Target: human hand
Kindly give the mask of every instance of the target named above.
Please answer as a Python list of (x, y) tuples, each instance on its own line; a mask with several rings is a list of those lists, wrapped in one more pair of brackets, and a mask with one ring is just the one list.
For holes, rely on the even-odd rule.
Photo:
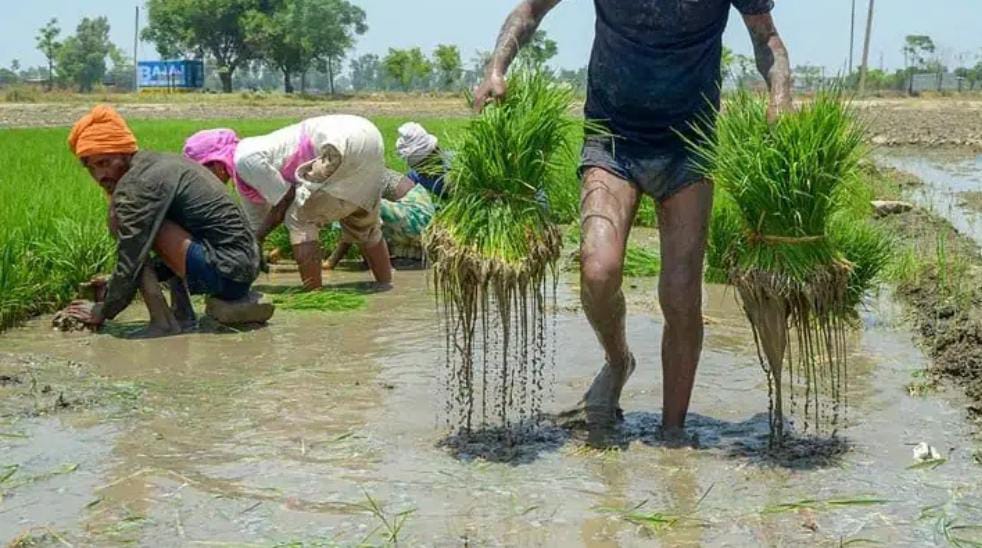
[(102, 313), (102, 304), (92, 302), (85, 300), (75, 300), (65, 310), (66, 314), (77, 319), (90, 326), (97, 327), (104, 323), (105, 319)]
[(473, 107), (476, 112), (481, 112), (487, 105), (491, 101), (502, 99), (507, 95), (507, 82), (502, 74), (495, 72), (491, 72), (474, 91), (474, 102)]

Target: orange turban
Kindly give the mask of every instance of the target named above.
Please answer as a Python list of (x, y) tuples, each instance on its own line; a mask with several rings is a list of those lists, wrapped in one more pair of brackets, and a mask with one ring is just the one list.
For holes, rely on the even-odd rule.
[(83, 158), (87, 156), (99, 154), (122, 154), (135, 153), (138, 149), (136, 138), (127, 125), (125, 121), (112, 107), (105, 105), (99, 105), (94, 108), (86, 115), (76, 122), (71, 131), (68, 140), (69, 147), (77, 158)]

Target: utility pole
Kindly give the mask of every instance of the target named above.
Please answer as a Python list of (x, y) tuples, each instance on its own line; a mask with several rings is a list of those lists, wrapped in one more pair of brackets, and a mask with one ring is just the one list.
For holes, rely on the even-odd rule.
[(856, 9), (856, 0), (852, 0), (851, 24), (850, 29), (850, 43), (849, 50), (848, 73), (851, 76), (854, 66), (855, 29)]
[(133, 48), (134, 74), (134, 89), (137, 94), (140, 90), (140, 73), (138, 59), (139, 28), (140, 20), (140, 9), (138, 4), (135, 9), (134, 47)]
[(868, 64), (873, 24), (875, 0), (869, 0), (869, 7), (862, 63), (860, 70), (859, 93), (861, 96), (865, 91), (868, 69)]

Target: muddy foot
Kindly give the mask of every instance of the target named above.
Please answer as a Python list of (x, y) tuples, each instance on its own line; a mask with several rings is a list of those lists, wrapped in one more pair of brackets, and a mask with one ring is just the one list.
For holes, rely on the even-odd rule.
[(180, 325), (176, 324), (172, 326), (170, 325), (165, 326), (151, 325), (138, 331), (127, 337), (131, 339), (149, 339), (160, 338), (178, 335), (182, 333), (182, 329)]
[(664, 447), (681, 449), (682, 448), (692, 448), (694, 449), (699, 447), (699, 436), (694, 432), (688, 432), (684, 429), (674, 428), (667, 429), (663, 428), (659, 430), (659, 437)]
[(590, 388), (576, 407), (560, 413), (559, 418), (566, 423), (585, 422), (588, 432), (588, 444), (594, 447), (608, 447), (617, 429), (617, 423), (624, 421), (624, 414), (618, 403), (624, 386), (636, 368), (636, 361), (632, 353), (627, 368), (616, 369), (606, 364), (594, 380)]

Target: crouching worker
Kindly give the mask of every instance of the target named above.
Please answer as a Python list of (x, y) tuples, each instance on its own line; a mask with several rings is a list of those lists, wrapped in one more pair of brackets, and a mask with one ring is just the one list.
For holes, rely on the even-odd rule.
[(391, 286), (391, 266), (388, 249), (381, 230), (380, 205), (385, 173), (384, 146), (380, 132), (371, 122), (361, 117), (346, 115), (329, 115), (310, 119), (263, 136), (241, 139), (230, 129), (205, 130), (186, 140), (184, 157), (208, 167), (221, 181), (232, 181), (250, 218), (251, 225), (261, 245), (272, 230), (282, 223), (287, 227), (303, 285), (310, 290), (322, 287), (322, 252), (319, 240), (320, 229), (339, 221), (345, 242), (359, 245), (380, 288), (386, 289)]
[[(121, 116), (110, 107), (98, 106), (76, 123), (69, 136), (69, 146), (99, 185), (110, 195), (111, 223), (117, 242), (117, 261), (102, 303), (76, 301), (65, 311), (94, 328), (115, 317), (129, 305), (139, 289), (149, 311), (150, 324), (142, 336), (162, 336), (176, 334), (195, 320), (189, 294), (204, 294), (224, 302), (215, 302), (216, 319), (224, 323), (246, 323), (265, 322), (272, 314), (272, 305), (257, 303), (249, 290), (259, 271), (259, 249), (242, 211), (210, 172), (177, 156), (138, 150), (136, 139)], [(173, 301), (169, 307), (160, 289), (160, 282), (168, 282)], [(148, 260), (151, 251), (155, 252), (157, 261)]]
[[(450, 197), (446, 179), (450, 166), (451, 153), (440, 149), (437, 138), (418, 123), (410, 122), (399, 126), (395, 152), (409, 165), (409, 170), (404, 176), (388, 169), (383, 179), (383, 190), (380, 214), (382, 221), (382, 231), (394, 263), (401, 268), (419, 268), (425, 255), (422, 244), (422, 237), (442, 200)], [(349, 252), (351, 245), (341, 242), (323, 266), (326, 270), (333, 269)]]

